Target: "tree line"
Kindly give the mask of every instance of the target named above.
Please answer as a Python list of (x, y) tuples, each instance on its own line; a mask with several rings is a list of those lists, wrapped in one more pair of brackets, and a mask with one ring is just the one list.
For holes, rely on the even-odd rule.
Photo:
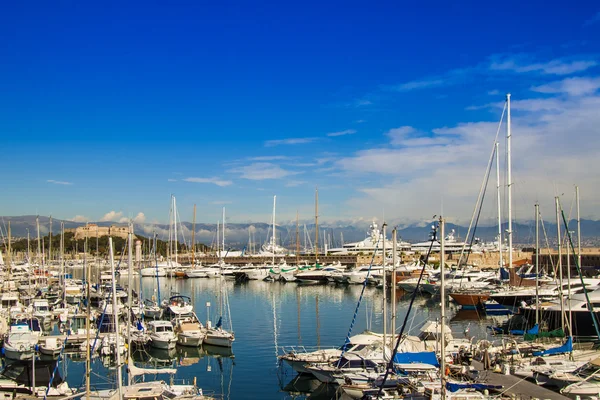
[[(109, 236), (102, 236), (97, 238), (87, 238), (87, 252), (92, 255), (107, 256), (109, 253)], [(64, 237), (64, 252), (67, 254), (73, 254), (85, 252), (86, 247), (86, 239), (81, 239), (75, 240), (75, 234), (72, 232), (65, 232)], [(60, 250), (60, 234), (53, 234), (52, 238), (49, 234), (40, 238), (40, 247), (47, 256), (51, 247), (52, 255), (57, 255)], [(121, 237), (113, 236), (113, 250), (116, 258), (120, 254), (126, 254), (127, 250), (127, 239)], [(142, 254), (149, 254), (150, 250), (154, 247), (154, 239), (135, 234), (136, 238), (142, 242)], [(27, 239), (20, 239), (11, 244), (11, 251), (25, 253), (28, 251), (28, 243)], [(169, 248), (169, 242), (158, 239), (156, 241), (157, 253), (165, 257)], [(37, 254), (38, 248), (37, 237), (30, 240), (29, 249), (33, 257)], [(177, 251), (181, 253), (188, 251), (189, 246), (184, 243), (177, 242)], [(195, 246), (196, 251), (207, 252), (210, 248), (204, 244), (198, 243)]]

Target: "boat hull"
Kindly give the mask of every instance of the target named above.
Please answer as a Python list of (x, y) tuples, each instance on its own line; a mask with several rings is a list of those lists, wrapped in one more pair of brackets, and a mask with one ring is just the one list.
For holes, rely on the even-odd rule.
[(177, 344), (182, 346), (191, 347), (199, 347), (202, 345), (204, 337), (201, 335), (185, 335), (179, 334), (177, 340)]
[(458, 304), (464, 308), (475, 308), (478, 306), (482, 306), (487, 299), (490, 297), (488, 293), (449, 293), (450, 297)]
[(151, 337), (150, 344), (151, 346), (158, 349), (172, 349), (176, 347), (177, 341), (176, 339), (165, 340), (159, 339), (152, 339)]

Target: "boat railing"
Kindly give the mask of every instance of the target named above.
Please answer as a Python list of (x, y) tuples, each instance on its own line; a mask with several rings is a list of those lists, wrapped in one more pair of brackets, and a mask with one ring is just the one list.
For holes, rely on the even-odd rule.
[(279, 346), (278, 351), (279, 355), (285, 355), (291, 353), (299, 354), (302, 353), (307, 353), (322, 350), (334, 350), (338, 348), (334, 346), (329, 347), (325, 346), (315, 346), (293, 345), (289, 345), (287, 346)]

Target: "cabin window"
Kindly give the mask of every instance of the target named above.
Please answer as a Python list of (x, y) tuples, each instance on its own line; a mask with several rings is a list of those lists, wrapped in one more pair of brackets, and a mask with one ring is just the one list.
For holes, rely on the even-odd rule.
[(363, 360), (352, 360), (348, 363), (348, 367), (351, 368), (363, 368)]

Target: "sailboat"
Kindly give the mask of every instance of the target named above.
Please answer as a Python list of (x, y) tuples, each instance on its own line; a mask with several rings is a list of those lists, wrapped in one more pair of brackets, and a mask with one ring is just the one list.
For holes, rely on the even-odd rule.
[[(235, 336), (231, 327), (231, 314), (229, 308), (229, 304), (227, 290), (224, 284), (224, 279), (221, 275), (221, 283), (219, 289), (219, 301), (220, 315), (217, 323), (213, 328), (212, 323), (209, 319), (204, 330), (205, 334), (203, 343), (207, 345), (226, 347), (230, 348), (235, 340)], [(228, 314), (229, 327), (229, 332), (223, 328), (223, 308), (226, 307)], [(206, 303), (209, 308), (211, 303)]]

